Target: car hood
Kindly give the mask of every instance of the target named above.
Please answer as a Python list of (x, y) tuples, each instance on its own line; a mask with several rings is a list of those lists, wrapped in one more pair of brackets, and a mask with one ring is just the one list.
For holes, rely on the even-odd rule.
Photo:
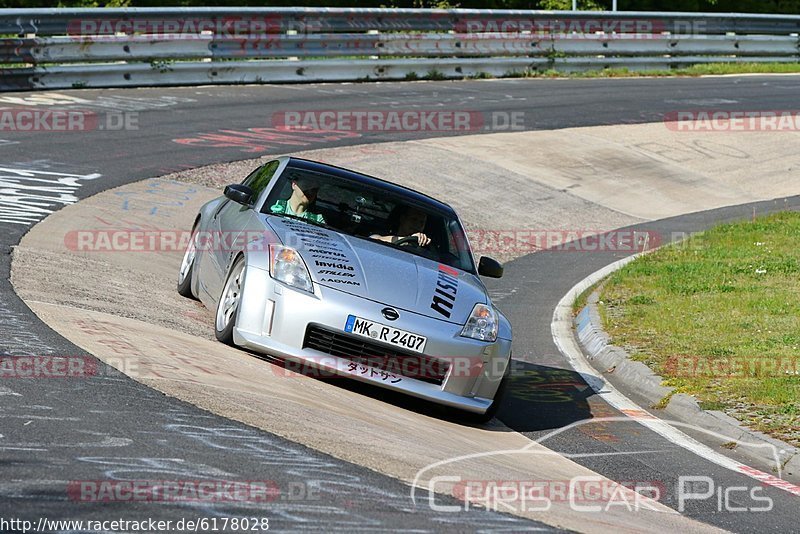
[(315, 283), (407, 311), (458, 324), (464, 324), (475, 304), (488, 302), (484, 287), (476, 275), (375, 242), (346, 235), (291, 219), (269, 216), (266, 221), (284, 244), (296, 249), (303, 258)]

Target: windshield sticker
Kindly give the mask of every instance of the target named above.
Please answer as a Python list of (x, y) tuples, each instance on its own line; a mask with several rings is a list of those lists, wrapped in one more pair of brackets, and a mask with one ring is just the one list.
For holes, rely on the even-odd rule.
[(457, 271), (443, 264), (439, 264), (439, 269), (436, 287), (430, 307), (438, 313), (446, 318), (450, 318), (455, 303), (458, 286)]

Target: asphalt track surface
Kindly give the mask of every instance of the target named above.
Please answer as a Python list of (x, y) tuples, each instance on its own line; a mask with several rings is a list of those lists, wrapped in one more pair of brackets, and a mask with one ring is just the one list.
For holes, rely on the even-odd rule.
[[(283, 489), (298, 481), (313, 481), (320, 488), (318, 500), (282, 501), (267, 509), (271, 522), (277, 530), (514, 530), (548, 528), (510, 515), (478, 511), (456, 514), (437, 513), (424, 505), (413, 508), (405, 484), (168, 398), (116, 373), (79, 380), (17, 380), (1, 384), (0, 510), (4, 516), (63, 518), (155, 517), (169, 519), (210, 516), (263, 516), (261, 507), (236, 504), (75, 503), (66, 492), (68, 481), (113, 478), (164, 480), (214, 478), (273, 481)], [(7, 168), (85, 175), (100, 173), (103, 177), (87, 181), (73, 193), (80, 198), (130, 182), (196, 166), (306, 149), (443, 136), (447, 132), (362, 133), (358, 136), (316, 135), (281, 137), (271, 131), (272, 114), (298, 110), (443, 109), (477, 111), (488, 117), (524, 111), (524, 129), (547, 129), (660, 121), (667, 112), (686, 109), (767, 110), (794, 109), (800, 89), (800, 78), (748, 76), (694, 79), (538, 80), (331, 85), (219, 87), (58, 92), (91, 102), (57, 106), (98, 110), (103, 106), (138, 110), (138, 130), (72, 132), (0, 132), (0, 163)], [(527, 326), (515, 328), (515, 381), (499, 417), (506, 425), (534, 439), (581, 420), (618, 415), (567, 366), (551, 339), (550, 322), (555, 304), (580, 279), (625, 254), (617, 253), (572, 254), (537, 253), (508, 263), (505, 278), (488, 285), (513, 323)], [(581, 425), (543, 441), (545, 445), (616, 481), (655, 481), (667, 488), (665, 503), (677, 509), (674, 487), (679, 476), (709, 476), (718, 489), (758, 486), (752, 479), (727, 471), (671, 443), (633, 422)], [(17, 298), (9, 284), (11, 248), (29, 228), (0, 222), (0, 353), (12, 355), (76, 355), (85, 353), (53, 333)], [(716, 498), (690, 504), (683, 514), (735, 532), (795, 530), (798, 498), (766, 486), (759, 495), (768, 496), (775, 504), (770, 512), (727, 511)], [(700, 230), (720, 221), (748, 217), (753, 205), (704, 212), (640, 226), (652, 231), (681, 232)], [(748, 493), (732, 492), (728, 505), (746, 509), (761, 506)], [(756, 204), (759, 213), (800, 205), (796, 198)], [(20, 107), (12, 98), (37, 99), (36, 93), (0, 94), (0, 106)]]

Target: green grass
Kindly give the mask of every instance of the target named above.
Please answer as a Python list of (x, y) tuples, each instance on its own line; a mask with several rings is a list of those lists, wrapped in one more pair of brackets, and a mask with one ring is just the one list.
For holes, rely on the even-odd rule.
[(588, 303), (589, 298), (594, 291), (598, 288), (598, 285), (602, 282), (598, 282), (589, 287), (582, 292), (575, 300), (572, 307), (573, 315), (578, 315)]
[(446, 80), (447, 76), (443, 73), (434, 68), (428, 71), (424, 78), (426, 80), (438, 81), (441, 80)]
[(615, 344), (631, 351), (634, 358), (647, 364), (681, 392), (692, 394), (704, 405), (723, 410), (753, 427), (800, 446), (800, 212), (787, 212), (750, 221), (716, 227), (681, 244), (666, 247), (636, 260), (610, 277), (601, 290), (602, 312), (606, 329)]
[(469, 79), (481, 80), (482, 79), (491, 79), (495, 78), (495, 77), (488, 73), (483, 71), (481, 71), (466, 77)]
[(700, 64), (687, 68), (678, 70), (681, 74), (692, 75), (720, 75), (750, 73), (796, 73), (800, 72), (800, 63), (711, 63), (709, 64)]
[(566, 77), (571, 78), (607, 78), (689, 76), (743, 74), (749, 74), (800, 73), (800, 63), (710, 63), (708, 64), (699, 64), (683, 68), (633, 71), (623, 67), (593, 70), (581, 72), (564, 72), (553, 69), (539, 71), (535, 70), (513, 71), (507, 73), (505, 77), (546, 78)]

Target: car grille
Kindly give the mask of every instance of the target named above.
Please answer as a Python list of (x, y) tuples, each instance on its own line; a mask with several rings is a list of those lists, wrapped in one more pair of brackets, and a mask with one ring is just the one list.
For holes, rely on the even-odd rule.
[[(308, 326), (304, 341), (303, 348), (309, 348), (345, 359), (365, 369), (368, 367), (394, 376), (409, 378), (438, 385), (443, 383), (449, 369), (449, 362), (428, 357), (424, 355), (407, 352), (384, 346), (359, 337), (331, 330), (313, 324)], [(383, 377), (388, 382), (392, 382), (391, 377)], [(360, 371), (356, 366), (353, 371)], [(375, 376), (383, 376), (381, 372)]]

